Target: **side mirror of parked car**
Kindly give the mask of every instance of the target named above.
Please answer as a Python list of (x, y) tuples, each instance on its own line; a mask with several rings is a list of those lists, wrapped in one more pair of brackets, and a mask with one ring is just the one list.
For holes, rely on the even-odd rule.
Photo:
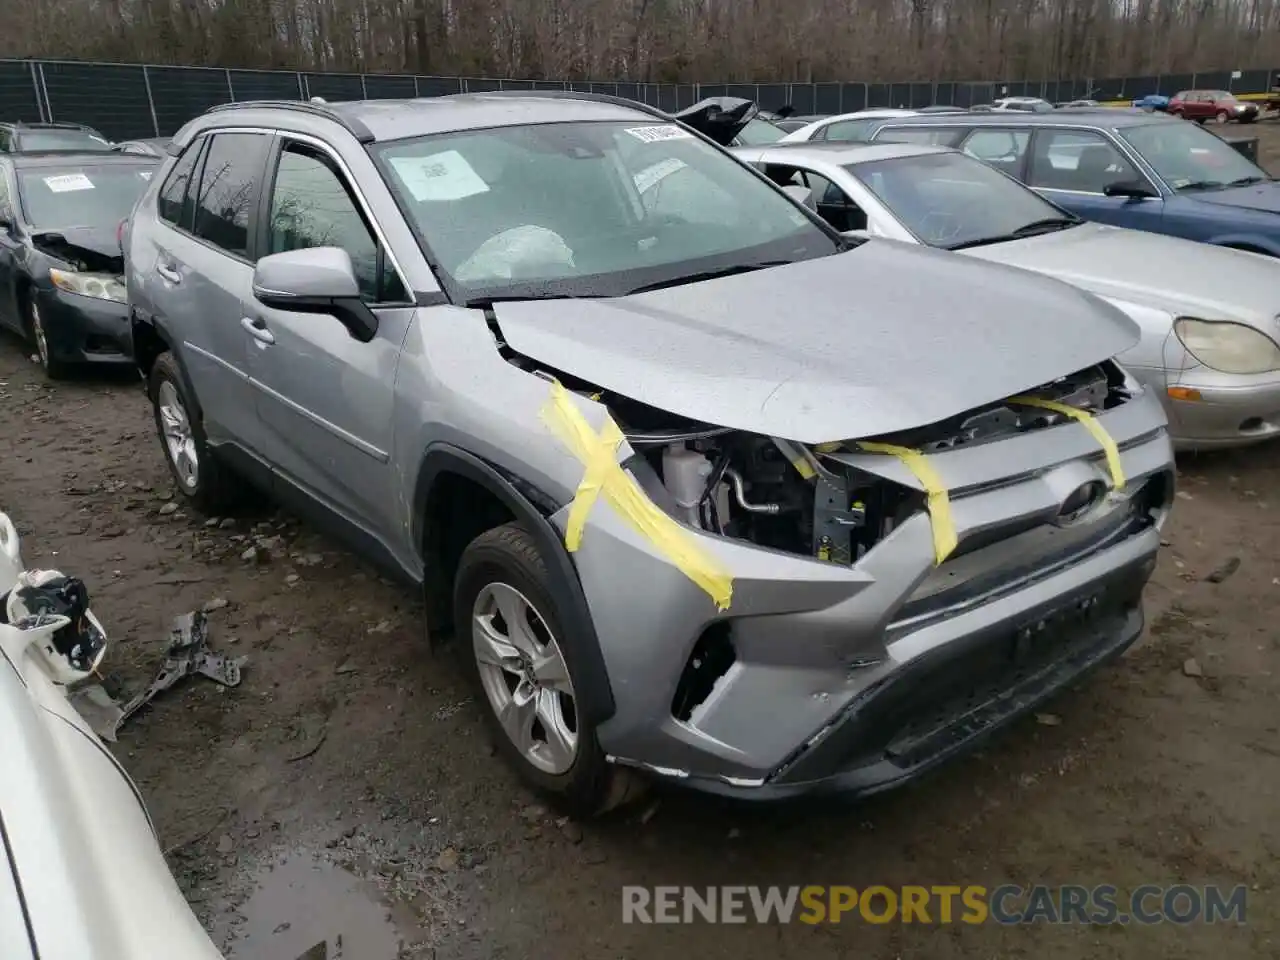
[(267, 307), (284, 311), (330, 315), (343, 324), (354, 337), (362, 342), (370, 342), (378, 328), (378, 318), (362, 300), (349, 253), (338, 247), (319, 247), (288, 251), (263, 257), (258, 261), (253, 278), (253, 292), (256, 299)]
[(1147, 185), (1135, 180), (1119, 181), (1108, 184), (1104, 187), (1103, 194), (1109, 197), (1122, 197), (1137, 200), (1152, 199), (1159, 195)]

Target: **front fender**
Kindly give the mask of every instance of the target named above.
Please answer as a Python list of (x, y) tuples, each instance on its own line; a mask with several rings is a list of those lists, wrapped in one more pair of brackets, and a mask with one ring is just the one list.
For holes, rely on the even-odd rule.
[(1255, 252), (1274, 257), (1280, 256), (1280, 242), (1272, 238), (1254, 233), (1242, 233), (1235, 232), (1213, 236), (1208, 242), (1222, 246), (1240, 249), (1246, 252)]
[[(412, 530), (415, 544), (422, 546), (426, 532), (427, 512), (433, 488), (444, 474), (456, 474), (491, 492), (533, 536), (550, 577), (548, 587), (569, 656), (575, 668), (578, 707), (595, 726), (613, 716), (615, 704), (599, 641), (577, 571), (559, 533), (538, 506), (554, 511), (559, 505), (548, 501), (546, 495), (481, 458), (455, 445), (441, 442), (432, 444), (424, 452), (414, 488)], [(424, 553), (424, 578), (428, 591), (440, 596), (452, 595), (452, 583), (445, 583), (440, 570), (433, 570), (432, 558)]]

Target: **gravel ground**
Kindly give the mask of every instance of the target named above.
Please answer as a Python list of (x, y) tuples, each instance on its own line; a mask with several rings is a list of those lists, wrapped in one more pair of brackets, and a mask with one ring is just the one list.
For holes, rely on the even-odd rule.
[[(260, 514), (213, 522), (176, 507), (142, 391), (130, 377), (47, 385), (18, 342), (0, 338), (0, 436), (5, 438), (0, 498), (20, 529), (28, 566), (56, 566), (85, 578), (114, 643), (107, 666), (130, 690), (146, 683), (158, 665), (171, 618), (208, 604), (214, 648), (248, 658), (243, 684), (227, 692), (202, 679), (177, 687), (125, 726), (116, 750), (145, 793), (180, 883), (204, 922), (234, 960), (574, 957), (646, 960), (681, 951), (706, 958), (900, 957), (1262, 957), (1280, 951), (1275, 894), (1280, 882), (1277, 620), (1280, 616), (1280, 445), (1182, 460), (1177, 507), (1149, 599), (1149, 631), (1128, 657), (1003, 736), (985, 752), (910, 789), (848, 809), (751, 811), (673, 792), (601, 823), (566, 823), (537, 803), (494, 757), (470, 693), (447, 654), (433, 654), (423, 641), (418, 598), (264, 503)], [(868, 925), (765, 927), (623, 925), (620, 889), (624, 884), (1002, 884), (1247, 884), (1251, 889), (1247, 925), (1114, 927)], [(1280, 131), (1260, 127), (1272, 163), (1280, 159)]]

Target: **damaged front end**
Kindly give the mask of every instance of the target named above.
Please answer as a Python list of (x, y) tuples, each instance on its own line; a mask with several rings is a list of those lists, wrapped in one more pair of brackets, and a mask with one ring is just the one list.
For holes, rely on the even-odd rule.
[[(674, 416), (523, 356), (502, 345), (508, 361), (605, 406), (625, 438), (621, 463), (647, 495), (733, 573), (733, 602), (721, 612), (650, 545), (637, 542), (610, 511), (597, 510), (575, 557), (612, 677), (618, 678), (618, 713), (600, 728), (600, 741), (612, 759), (711, 790), (761, 798), (826, 789), (869, 793), (910, 777), (972, 743), (1132, 643), (1142, 628), (1140, 600), (1173, 494), (1170, 446), (1158, 404), (1111, 360), (926, 426), (880, 435), (809, 444)], [(634, 599), (624, 585), (645, 584)]]

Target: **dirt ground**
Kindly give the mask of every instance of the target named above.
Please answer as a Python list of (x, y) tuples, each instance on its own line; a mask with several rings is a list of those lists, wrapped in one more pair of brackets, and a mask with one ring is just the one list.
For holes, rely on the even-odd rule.
[[(1029, 718), (978, 755), (906, 791), (846, 809), (751, 811), (674, 792), (598, 824), (564, 822), (538, 804), (493, 756), (477, 708), (448, 655), (432, 655), (421, 636), (418, 600), (345, 552), (264, 504), (260, 515), (215, 522), (176, 509), (144, 395), (129, 376), (48, 386), (21, 344), (0, 339), (0, 504), (19, 525), (28, 566), (55, 566), (84, 577), (113, 642), (107, 668), (132, 690), (151, 679), (173, 616), (208, 604), (214, 648), (248, 658), (242, 685), (229, 691), (201, 679), (177, 687), (126, 725), (115, 748), (147, 797), (175, 872), (197, 913), (234, 960), (320, 959), (379, 960), (402, 958), (594, 958), (648, 960), (681, 952), (705, 958), (859, 957), (864, 958), (1255, 958), (1280, 954), (1280, 738), (1280, 635), (1280, 445), (1181, 460), (1179, 497), (1149, 599), (1148, 636), (1124, 660), (1052, 704), (1049, 724)], [(1136, 927), (871, 925), (856, 919), (838, 926), (643, 926), (620, 922), (623, 884), (984, 884), (1065, 884), (1246, 884), (1249, 888), (1248, 924)], [(1280, 168), (1280, 129), (1266, 129), (1269, 161)]]

